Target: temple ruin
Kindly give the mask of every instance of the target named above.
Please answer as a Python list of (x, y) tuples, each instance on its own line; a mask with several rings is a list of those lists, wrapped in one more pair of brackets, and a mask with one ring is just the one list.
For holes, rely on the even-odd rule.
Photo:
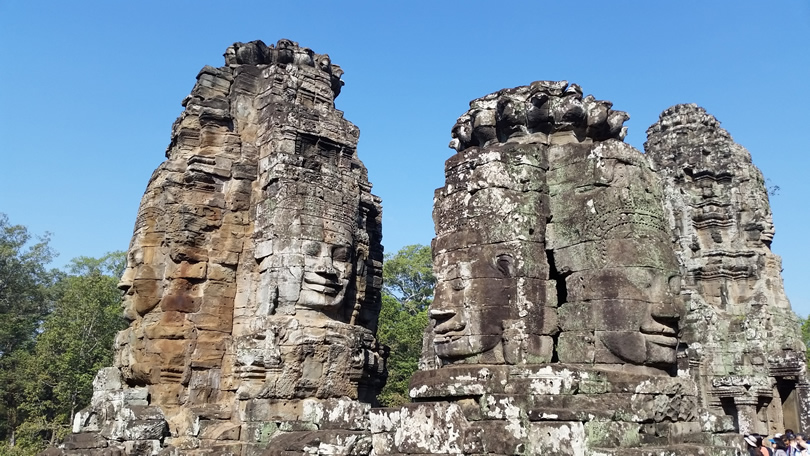
[(380, 408), (375, 399), (386, 379), (386, 349), (375, 340), (382, 285), (381, 200), (372, 194), (367, 172), (357, 154), (358, 131), (333, 104), (342, 87), (342, 71), (330, 58), (285, 39), (270, 47), (259, 41), (229, 46), (223, 67), (203, 67), (174, 127), (165, 160), (151, 177), (139, 209), (122, 284), (128, 328), (117, 336), (114, 365), (97, 373), (91, 406), (79, 413), (66, 442), (45, 455), (420, 455), (424, 454), (561, 455), (741, 455), (743, 432), (810, 431), (810, 404), (804, 347), (782, 284), (780, 259), (769, 250), (774, 232), (765, 181), (748, 154), (702, 107), (681, 104), (666, 110), (648, 131), (644, 154), (624, 142), (628, 115), (565, 81), (538, 81), (475, 99), (451, 130), (453, 154), (445, 164), (445, 185), (436, 191), (433, 215), (436, 232), (432, 245), (437, 284), (418, 373), (411, 378), (411, 405)]

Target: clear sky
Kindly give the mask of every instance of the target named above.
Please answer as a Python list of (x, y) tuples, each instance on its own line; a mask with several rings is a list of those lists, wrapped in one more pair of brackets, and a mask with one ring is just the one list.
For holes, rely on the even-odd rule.
[(61, 266), (78, 255), (96, 256), (127, 248), (141, 195), (154, 168), (163, 160), (172, 123), (182, 110), (180, 103), (193, 86), (197, 72), (205, 65), (222, 66), (224, 50), (233, 42), (261, 39), (269, 44), (285, 37), (332, 57), (344, 70), (345, 87), (336, 104), (361, 130), (359, 152), (384, 208), (384, 243), (389, 253), (413, 243), (428, 244), (433, 236), (431, 209), (434, 189), (443, 185), (443, 163), (449, 156), (450, 128), (472, 99), (500, 89), (543, 79), (565, 79), (630, 114), (628, 142), (641, 149), (647, 129), (664, 109), (676, 103), (696, 102), (716, 116), (740, 144), (748, 148), (767, 178), (782, 189), (771, 199), (777, 231), (773, 249), (783, 257), (785, 284), (794, 309), (803, 316), (810, 312), (810, 249), (806, 232), (810, 217), (805, 207), (810, 159), (806, 137), (810, 115), (810, 4), (806, 1), (587, 1), (569, 2), (335, 1), (235, 2), (181, 1), (72, 1), (0, 0), (0, 210), (35, 233), (52, 232), (52, 246), (61, 254), (53, 266)]

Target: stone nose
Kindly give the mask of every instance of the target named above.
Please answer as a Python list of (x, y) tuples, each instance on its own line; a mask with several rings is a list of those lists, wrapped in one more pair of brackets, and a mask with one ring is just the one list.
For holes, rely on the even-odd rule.
[(131, 289), (133, 284), (134, 272), (133, 268), (126, 268), (124, 272), (117, 285), (117, 288), (126, 294)]
[(429, 316), (431, 320), (435, 322), (433, 331), (438, 334), (442, 334), (450, 332), (463, 330), (466, 325), (458, 316), (456, 311), (449, 309), (434, 309), (429, 309)]
[(429, 315), (431, 319), (443, 319), (452, 318), (456, 313), (455, 311), (448, 309), (439, 309), (433, 308), (429, 310)]

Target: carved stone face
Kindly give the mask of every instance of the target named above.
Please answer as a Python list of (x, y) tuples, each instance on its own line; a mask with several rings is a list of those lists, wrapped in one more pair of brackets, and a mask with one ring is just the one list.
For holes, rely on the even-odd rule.
[[(636, 150), (622, 143), (603, 143), (593, 147), (569, 148), (570, 164), (564, 163), (551, 185), (559, 186), (560, 191), (551, 199), (555, 238), (555, 263), (559, 274), (565, 274), (566, 297), (560, 308), (561, 335), (558, 339), (559, 361), (570, 363), (627, 364), (669, 369), (675, 364), (680, 317), (685, 309), (678, 295), (680, 291), (678, 266), (665, 221), (660, 183)], [(592, 349), (581, 341), (593, 335)]]
[(132, 321), (145, 314), (158, 305), (162, 295), (162, 275), (156, 269), (155, 255), (159, 253), (157, 247), (135, 247), (127, 255), (127, 266), (118, 284), (118, 288), (123, 291), (121, 306), (124, 316), (127, 320)]
[(303, 307), (337, 307), (343, 303), (347, 286), (354, 273), (353, 264), (353, 256), (354, 246), (349, 243), (331, 244), (331, 243), (307, 240), (303, 242), (302, 249), (304, 264), (301, 285), (301, 289), (296, 305)]
[(601, 354), (597, 345), (596, 362), (611, 363), (615, 357), (624, 362), (640, 365), (667, 367), (675, 363), (679, 320), (682, 312), (682, 306), (677, 305), (678, 276), (669, 276), (667, 272), (649, 267), (629, 267), (622, 269), (612, 268), (574, 275), (574, 282), (578, 282), (580, 278), (587, 277), (583, 282), (585, 290), (572, 289), (573, 297), (579, 299), (583, 306), (590, 307), (591, 322), (598, 341), (609, 352)]
[(296, 213), (286, 209), (273, 214), (273, 226), (284, 226), (285, 230), (277, 230), (276, 235), (271, 241), (272, 252), (265, 252), (260, 255), (270, 254), (263, 261), (266, 267), (262, 273), (262, 291), (277, 290), (276, 303), (282, 313), (291, 313), (293, 308), (330, 310), (341, 308), (347, 298), (347, 291), (357, 278), (356, 262), (364, 260), (358, 253), (360, 249), (354, 227), (328, 217), (328, 211), (308, 214)]
[(437, 286), (434, 301), (430, 311), (430, 317), (435, 323), (433, 328), (435, 350), (438, 357), (447, 360), (465, 358), (491, 351), (501, 342), (503, 330), (502, 322), (513, 318), (512, 314), (513, 300), (516, 294), (514, 276), (514, 259), (509, 253), (502, 253), (496, 257), (475, 259), (472, 261), (487, 262), (485, 267), (493, 273), (488, 277), (472, 277), (474, 266), (470, 261), (460, 262), (451, 266), (443, 280)]
[(470, 247), (438, 254), (435, 261), (438, 282), (429, 315), (433, 323), (433, 339), (436, 355), (446, 363), (468, 362), (505, 363), (504, 345), (504, 328), (519, 319), (527, 320), (525, 336), (536, 336), (543, 324), (544, 316), (537, 311), (545, 305), (538, 291), (545, 286), (537, 277), (544, 274), (545, 258), (535, 258), (538, 254), (544, 257), (544, 251), (535, 243), (515, 241), (510, 242)]

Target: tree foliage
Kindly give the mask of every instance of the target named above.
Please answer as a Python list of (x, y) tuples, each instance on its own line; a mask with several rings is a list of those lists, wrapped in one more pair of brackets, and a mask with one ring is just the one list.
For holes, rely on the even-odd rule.
[(56, 276), (55, 271), (48, 270), (46, 266), (55, 255), (48, 243), (49, 239), (48, 235), (37, 238), (37, 242), (31, 244), (32, 236), (23, 225), (10, 225), (6, 214), (0, 214), (0, 358), (4, 358), (18, 349), (23, 348), (32, 341), (41, 320), (48, 313), (48, 291)]
[(98, 369), (111, 364), (115, 333), (127, 325), (120, 315), (120, 292), (116, 287), (125, 262), (125, 252), (113, 252), (101, 258), (80, 257), (73, 260), (64, 271), (48, 270), (47, 265), (55, 255), (48, 243), (48, 235), (34, 239), (25, 226), (9, 224), (7, 216), (0, 214), (0, 397), (0, 455), (24, 455), (35, 454), (67, 433), (74, 414), (89, 404), (93, 378)]
[(802, 339), (805, 345), (806, 349), (806, 355), (809, 361), (810, 359), (810, 316), (803, 318), (799, 316), (801, 324), (801, 331)]
[(422, 245), (410, 245), (402, 248), (394, 255), (386, 254), (383, 269), (384, 284), (383, 289), (384, 293), (396, 299), (402, 309), (413, 315), (426, 308), (432, 300), (436, 280), (432, 268), (432, 256), (430, 247)]
[(394, 255), (387, 255), (383, 267), (384, 289), (378, 334), (379, 340), (390, 348), (388, 363), (389, 376), (385, 387), (379, 397), (380, 402), (387, 406), (395, 406), (410, 402), (408, 390), (411, 375), (416, 371), (421, 353), (423, 334), (428, 324), (427, 307), (431, 303), (436, 281), (432, 271), (432, 261), (430, 247), (420, 245), (411, 245), (403, 248)]
[(99, 368), (112, 365), (113, 343), (116, 333), (127, 326), (120, 313), (120, 292), (117, 288), (120, 265), (125, 256), (124, 252), (115, 252), (98, 259), (83, 257), (73, 260), (68, 269), (70, 273), (54, 286), (54, 308), (42, 323), (42, 332), (37, 338), (35, 348), (28, 364), (29, 369), (25, 408), (29, 424), (42, 423), (39, 432), (53, 443), (54, 439), (62, 437), (67, 432), (76, 412), (89, 404), (92, 393), (92, 381)]
[(22, 374), (27, 366), (39, 326), (50, 309), (50, 290), (58, 273), (45, 267), (55, 255), (48, 244), (48, 235), (34, 239), (25, 226), (10, 224), (5, 214), (0, 214), (0, 399), (0, 435), (13, 446), (16, 439), (16, 428), (24, 421), (20, 405), (24, 402), (26, 379)]

